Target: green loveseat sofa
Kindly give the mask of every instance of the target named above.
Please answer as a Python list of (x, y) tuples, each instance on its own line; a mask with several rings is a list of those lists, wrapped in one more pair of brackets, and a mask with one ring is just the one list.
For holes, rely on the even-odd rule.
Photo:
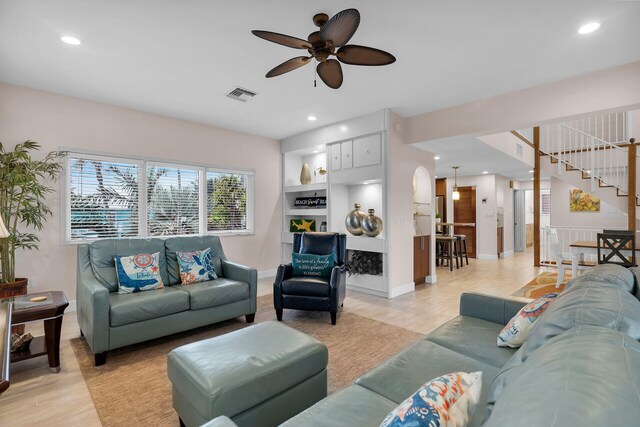
[[(352, 384), (330, 395), (284, 423), (281, 427), (300, 427), (379, 426), (386, 415), (429, 380), (451, 372), (483, 372), (481, 398), (468, 427), (538, 427), (542, 426), (571, 427), (626, 427), (639, 424), (640, 416), (640, 292), (637, 279), (629, 270), (613, 265), (601, 265), (573, 280), (536, 322), (526, 343), (518, 350), (498, 347), (496, 342), (499, 332), (524, 304), (520, 300), (468, 293), (461, 296), (459, 315), (361, 377)], [(219, 417), (204, 425), (208, 427), (230, 427), (235, 425), (229, 418)], [(265, 423), (254, 427), (272, 427)]]
[[(256, 309), (257, 287), (257, 270), (227, 261), (218, 236), (193, 236), (162, 239), (106, 239), (79, 245), (77, 249), (77, 317), (80, 329), (95, 356), (95, 366), (106, 363), (106, 351), (245, 315), (248, 323), (254, 322)], [(160, 271), (165, 287), (161, 289), (119, 295), (115, 268), (114, 255), (125, 256), (159, 252)], [(185, 286), (181, 285), (176, 252), (196, 251), (211, 247), (214, 267), (219, 279)]]

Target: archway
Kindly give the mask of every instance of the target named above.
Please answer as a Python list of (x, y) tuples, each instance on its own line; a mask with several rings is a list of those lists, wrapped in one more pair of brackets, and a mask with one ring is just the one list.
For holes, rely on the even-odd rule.
[(433, 183), (429, 171), (423, 166), (418, 166), (414, 172), (413, 179), (413, 210), (414, 240), (414, 280), (415, 284), (427, 282), (432, 282), (434, 274), (435, 262), (434, 250), (435, 246), (433, 236), (435, 230), (432, 216), (433, 212), (434, 192)]

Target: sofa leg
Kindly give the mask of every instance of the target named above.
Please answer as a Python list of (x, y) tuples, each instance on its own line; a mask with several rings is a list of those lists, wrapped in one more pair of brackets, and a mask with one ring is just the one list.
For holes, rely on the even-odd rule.
[(186, 427), (186, 426), (182, 419), (180, 417), (179, 420), (180, 427)]
[(253, 323), (255, 320), (255, 313), (253, 313), (245, 315), (246, 319), (246, 323)]
[(282, 321), (283, 315), (283, 309), (276, 309), (276, 316), (278, 321)]
[(98, 353), (94, 355), (95, 361), (95, 367), (103, 365), (106, 363), (107, 356), (107, 352), (101, 352), (103, 353)]
[(331, 316), (331, 321), (332, 325), (336, 325), (337, 317), (337, 313), (330, 312)]

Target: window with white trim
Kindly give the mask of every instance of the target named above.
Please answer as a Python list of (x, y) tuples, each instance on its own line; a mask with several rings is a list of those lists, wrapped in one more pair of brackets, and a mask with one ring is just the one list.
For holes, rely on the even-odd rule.
[(72, 243), (112, 237), (162, 237), (182, 235), (225, 234), (245, 234), (253, 232), (253, 172), (221, 169), (214, 167), (185, 165), (140, 159), (125, 159), (70, 152), (66, 158), (65, 223), (66, 241)]
[(541, 215), (550, 215), (551, 201), (550, 197), (550, 193), (548, 190), (545, 192), (541, 192)]
[(139, 199), (138, 195), (139, 183), (138, 177), (140, 165), (134, 162), (103, 159), (91, 156), (80, 156), (70, 155), (68, 162), (68, 189), (67, 200), (69, 213), (66, 217), (68, 222), (67, 238), (72, 241), (115, 237), (130, 237), (137, 236), (139, 232)]
[(200, 172), (197, 168), (181, 167), (176, 167), (148, 164), (146, 185), (147, 189), (147, 236), (163, 236), (200, 234)]
[(248, 198), (249, 188), (248, 177), (246, 174), (222, 172), (209, 170), (207, 173), (207, 231), (221, 231), (244, 230), (247, 226)]

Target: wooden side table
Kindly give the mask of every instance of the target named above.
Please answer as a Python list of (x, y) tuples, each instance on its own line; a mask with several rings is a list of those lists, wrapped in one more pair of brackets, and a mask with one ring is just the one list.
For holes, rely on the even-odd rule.
[[(13, 302), (12, 325), (22, 324), (37, 321), (43, 321), (45, 334), (34, 338), (28, 351), (11, 353), (11, 363), (46, 355), (48, 356), (49, 365), (52, 372), (56, 373), (60, 372), (60, 346), (61, 330), (64, 312), (69, 304), (67, 299), (63, 292), (59, 291), (51, 291), (35, 294), (29, 294), (24, 296), (16, 297)], [(46, 296), (48, 300), (38, 303), (31, 303), (30, 299), (38, 296)]]

